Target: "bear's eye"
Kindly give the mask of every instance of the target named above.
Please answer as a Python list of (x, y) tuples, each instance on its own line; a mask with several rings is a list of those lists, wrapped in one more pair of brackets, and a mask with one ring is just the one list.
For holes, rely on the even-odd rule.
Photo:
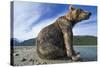
[(80, 13), (82, 12), (82, 9), (77, 9), (77, 12)]

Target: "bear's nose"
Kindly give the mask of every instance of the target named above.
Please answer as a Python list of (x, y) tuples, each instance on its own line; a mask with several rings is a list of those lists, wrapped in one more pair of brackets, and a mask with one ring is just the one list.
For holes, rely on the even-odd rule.
[(90, 16), (92, 13), (87, 14)]

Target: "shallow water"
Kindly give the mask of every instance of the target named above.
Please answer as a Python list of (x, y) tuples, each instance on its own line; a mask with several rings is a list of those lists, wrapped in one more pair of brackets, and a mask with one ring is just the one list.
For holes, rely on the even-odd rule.
[(95, 46), (76, 46), (74, 47), (75, 51), (80, 52), (80, 56), (83, 60), (84, 58), (84, 61), (96, 61), (97, 59), (97, 47)]

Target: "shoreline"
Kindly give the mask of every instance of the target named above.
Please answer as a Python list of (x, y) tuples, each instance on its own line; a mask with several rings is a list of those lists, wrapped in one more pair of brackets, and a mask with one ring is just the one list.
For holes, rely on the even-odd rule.
[[(75, 47), (97, 47), (99, 45), (72, 45)], [(12, 46), (14, 47), (18, 47), (23, 46), (24, 48), (24, 45), (20, 45), (18, 46)], [(31, 46), (37, 46), (35, 45), (28, 45)], [(25, 47), (26, 47), (26, 46), (25, 45)]]

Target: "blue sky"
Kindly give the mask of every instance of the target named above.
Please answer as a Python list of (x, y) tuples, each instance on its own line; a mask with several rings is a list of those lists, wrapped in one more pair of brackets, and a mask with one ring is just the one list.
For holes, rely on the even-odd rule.
[[(37, 37), (38, 34), (40, 30), (44, 28), (46, 26), (53, 23), (58, 17), (65, 15), (68, 11), (68, 9), (69, 5), (65, 4), (57, 4), (41, 3), (27, 2), (19, 1), (15, 1), (14, 4), (14, 32), (13, 30), (14, 34), (14, 38), (16, 38), (21, 41)], [(84, 35), (97, 36), (97, 10), (96, 6), (88, 6), (76, 5), (72, 5), (76, 8), (80, 8), (84, 10), (90, 11), (92, 14), (90, 18), (90, 19), (83, 21), (75, 25), (75, 28), (74, 26), (73, 30), (74, 35), (82, 35), (82, 36)]]

